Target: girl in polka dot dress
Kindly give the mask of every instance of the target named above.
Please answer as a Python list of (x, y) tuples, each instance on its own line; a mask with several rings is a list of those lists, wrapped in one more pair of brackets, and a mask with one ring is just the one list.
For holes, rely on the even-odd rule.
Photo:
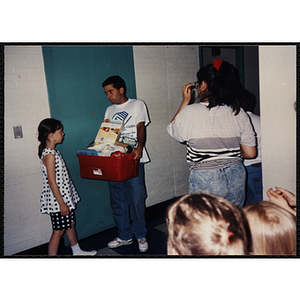
[(38, 154), (41, 160), (41, 165), (43, 181), (43, 186), (41, 198), (41, 213), (49, 214), (51, 218), (53, 230), (48, 247), (48, 255), (57, 255), (58, 248), (61, 238), (65, 232), (72, 249), (73, 255), (95, 255), (98, 251), (83, 251), (78, 244), (75, 226), (75, 212), (76, 204), (81, 200), (70, 177), (63, 158), (60, 153), (56, 148), (56, 145), (62, 143), (64, 138), (63, 127), (60, 121), (50, 118), (42, 120), (38, 128), (40, 146), (39, 144)]

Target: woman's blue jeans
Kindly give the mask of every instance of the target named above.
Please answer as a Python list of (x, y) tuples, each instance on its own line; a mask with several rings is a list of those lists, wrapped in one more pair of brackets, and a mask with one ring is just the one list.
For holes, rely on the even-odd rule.
[[(110, 198), (110, 202), (113, 213), (114, 220), (118, 229), (119, 238), (123, 240), (131, 239), (134, 234), (137, 239), (145, 237), (147, 232), (145, 217), (145, 200), (147, 196), (146, 192), (144, 176), (144, 164), (140, 162), (139, 169), (139, 176), (121, 182), (109, 181)], [(132, 217), (132, 225), (131, 222), (131, 215)]]
[(246, 171), (244, 165), (241, 163), (220, 169), (210, 170), (191, 170), (189, 180), (189, 192), (193, 193), (201, 191), (205, 192), (205, 191), (224, 198), (231, 202), (233, 204), (240, 209), (243, 207), (245, 199), (246, 175)]

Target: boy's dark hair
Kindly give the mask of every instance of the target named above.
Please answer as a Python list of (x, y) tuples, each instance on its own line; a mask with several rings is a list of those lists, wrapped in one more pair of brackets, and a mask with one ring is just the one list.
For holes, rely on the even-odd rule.
[(116, 75), (108, 78), (102, 83), (102, 86), (103, 88), (108, 85), (113, 84), (113, 87), (117, 89), (119, 89), (123, 87), (124, 91), (124, 95), (126, 95), (126, 86), (125, 82), (120, 76)]

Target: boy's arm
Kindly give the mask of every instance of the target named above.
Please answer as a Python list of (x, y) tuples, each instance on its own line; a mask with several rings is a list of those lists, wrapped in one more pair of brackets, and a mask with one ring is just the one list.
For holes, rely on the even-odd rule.
[(137, 148), (134, 149), (133, 152), (135, 155), (134, 160), (136, 160), (142, 158), (142, 154), (143, 148), (145, 144), (146, 136), (146, 131), (145, 122), (141, 122), (137, 124), (137, 136), (138, 144)]

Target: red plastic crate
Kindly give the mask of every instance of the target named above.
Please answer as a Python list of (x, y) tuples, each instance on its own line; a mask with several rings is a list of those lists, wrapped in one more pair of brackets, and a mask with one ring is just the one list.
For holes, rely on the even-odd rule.
[(122, 154), (118, 156), (105, 157), (103, 156), (92, 156), (90, 155), (76, 154), (79, 159), (80, 169), (81, 178), (92, 179), (104, 180), (111, 181), (123, 181), (138, 176), (139, 172), (139, 160), (133, 160), (134, 154)]

